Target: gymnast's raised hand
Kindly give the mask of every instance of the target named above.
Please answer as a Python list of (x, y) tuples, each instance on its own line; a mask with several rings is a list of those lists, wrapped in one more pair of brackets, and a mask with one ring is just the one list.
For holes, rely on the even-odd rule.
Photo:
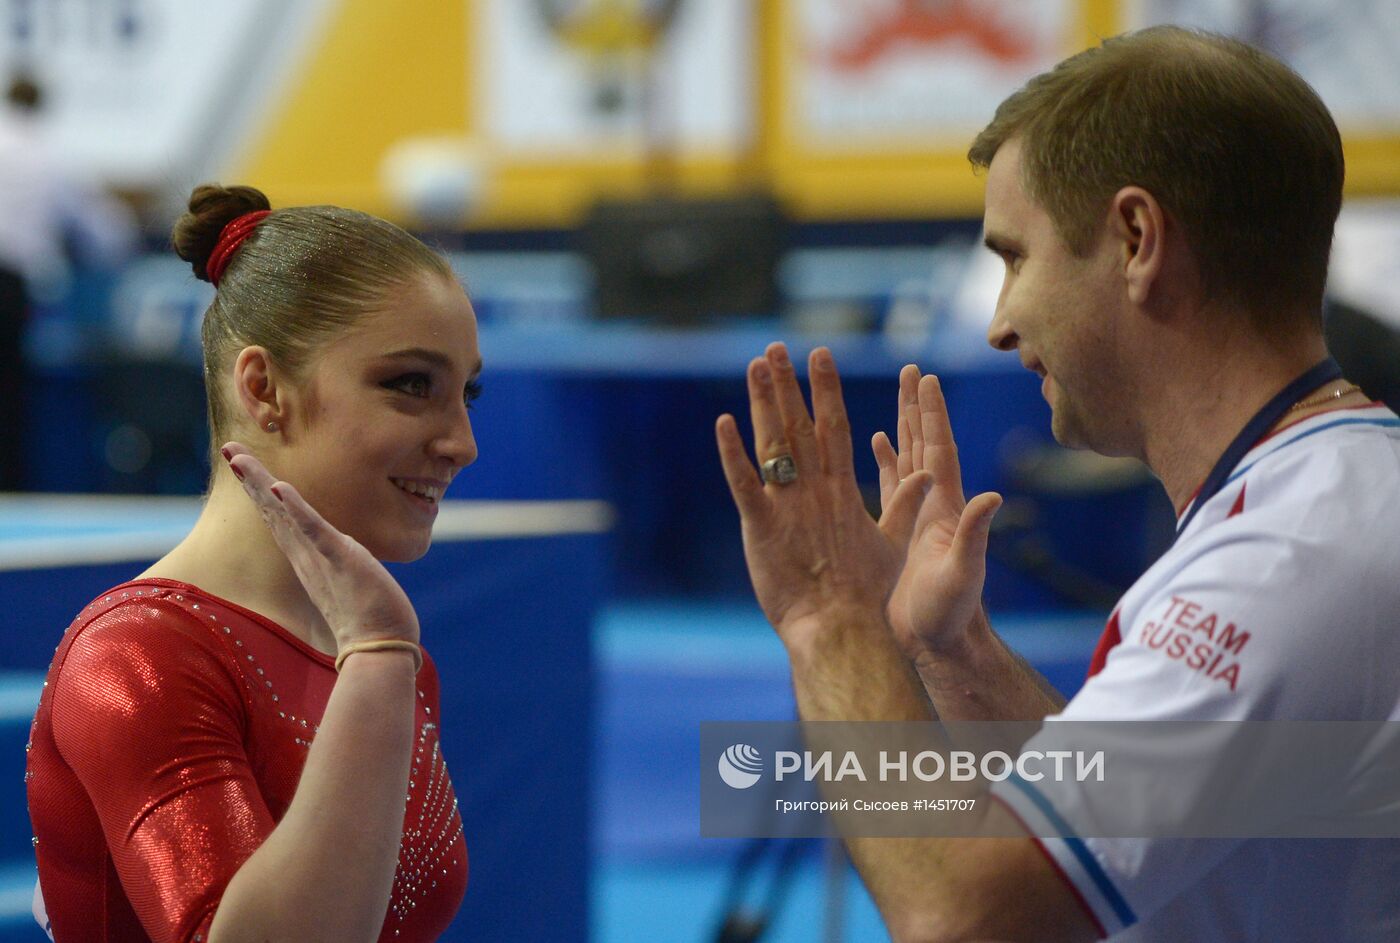
[(276, 480), (246, 446), (232, 440), (220, 449), (313, 602), (334, 634), (341, 658), (354, 646), (384, 641), (419, 643), (419, 622), (410, 601), (393, 576), (360, 543), (331, 526), (288, 482)]

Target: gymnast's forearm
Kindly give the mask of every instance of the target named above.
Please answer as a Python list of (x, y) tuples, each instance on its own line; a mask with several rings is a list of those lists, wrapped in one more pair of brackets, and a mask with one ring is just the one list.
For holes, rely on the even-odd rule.
[(211, 925), (210, 943), (242, 943), (246, 941), (376, 941), (381, 931), (390, 898), (399, 852), (408, 785), (414, 722), (414, 659), (410, 652), (359, 653), (347, 659), (334, 687), (291, 805), (280, 823), (229, 882)]

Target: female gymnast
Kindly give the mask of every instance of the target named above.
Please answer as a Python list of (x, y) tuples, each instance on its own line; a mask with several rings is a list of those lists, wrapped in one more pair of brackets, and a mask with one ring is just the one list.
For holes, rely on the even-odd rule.
[(426, 552), (439, 502), (453, 477), (478, 454), (468, 413), (481, 367), (474, 309), (443, 258), (390, 222), (334, 206), (275, 209), (255, 188), (200, 186), (174, 229), (175, 251), (216, 288), (202, 331), (211, 442), (221, 443), (203, 512), (187, 538), (143, 574), (104, 593), (81, 611), (58, 646), (34, 722), (26, 777), (39, 873), (36, 902), (57, 941), (428, 941), (446, 929), (466, 890), (467, 855), (457, 803), (438, 744), (438, 675), (418, 645), (419, 625), (408, 599), (379, 561), (412, 561)]

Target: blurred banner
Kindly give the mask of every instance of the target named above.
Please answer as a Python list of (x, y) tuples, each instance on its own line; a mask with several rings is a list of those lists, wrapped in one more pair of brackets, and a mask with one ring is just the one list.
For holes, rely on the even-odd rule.
[(919, 0), (863, 4), (840, 0), (800, 0), (796, 3), (798, 55), (791, 62), (790, 81), (795, 93), (792, 114), (797, 134), (811, 148), (849, 152), (924, 149), (934, 144), (961, 149), (986, 123), (998, 104), (1031, 76), (1054, 66), (1072, 46), (1079, 13), (1073, 0), (1045, 0), (1030, 4), (1017, 0), (930, 3)]
[(560, 227), (578, 225), (598, 200), (769, 194), (796, 220), (964, 217), (980, 213), (981, 182), (964, 159), (968, 141), (1008, 93), (1064, 56), (1127, 28), (1168, 21), (1221, 30), (1261, 44), (1295, 65), (1335, 111), (1347, 142), (1349, 194), (1400, 194), (1400, 10), (1392, 0), (979, 0), (397, 0), (209, 0), (0, 0), (0, 67), (31, 69), (51, 90), (53, 131), (64, 153), (94, 177), (173, 207), (196, 181), (212, 178), (256, 182), (279, 204), (335, 202), (434, 228)]
[(1125, 28), (1171, 23), (1230, 34), (1269, 50), (1291, 64), (1320, 94), (1345, 134), (1351, 137), (1400, 134), (1400, 6), (1392, 0), (1349, 0), (1342, 4), (1305, 0), (1130, 0)]
[(483, 119), (482, 131), (494, 150), (525, 159), (634, 153), (649, 143), (698, 153), (731, 152), (746, 146), (750, 133), (751, 57), (748, 53), (752, 5), (745, 0), (620, 2), (616, 0), (482, 0), (478, 5), (480, 37), (473, 77)]
[(269, 102), (281, 96), (283, 86), (316, 37), (334, 0), (220, 0), (206, 5), (167, 0), (10, 0), (0, 7), (0, 68), (30, 74), (45, 92), (51, 142), (84, 176), (128, 191), (188, 193), (189, 183), (223, 170), (264, 123)]

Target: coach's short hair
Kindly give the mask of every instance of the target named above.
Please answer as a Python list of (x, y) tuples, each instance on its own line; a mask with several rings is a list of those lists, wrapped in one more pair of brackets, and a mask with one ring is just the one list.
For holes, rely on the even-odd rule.
[(1261, 329), (1279, 328), (1279, 311), (1320, 310), (1334, 225), (1341, 205), (1344, 167), (1341, 139), (1334, 120), (1315, 91), (1285, 64), (1248, 44), (1223, 36), (1166, 26), (1125, 34), (1069, 58), (1030, 81), (999, 106), (991, 123), (978, 135), (967, 154), (974, 166), (987, 167), (1000, 147), (1013, 137), (1021, 140), (1022, 181), (1029, 195), (1046, 210), (1072, 253), (1086, 255), (1099, 232), (1112, 197), (1123, 186), (1138, 185), (1151, 192), (1181, 226), (1196, 257), (1207, 295), (1248, 309)]

